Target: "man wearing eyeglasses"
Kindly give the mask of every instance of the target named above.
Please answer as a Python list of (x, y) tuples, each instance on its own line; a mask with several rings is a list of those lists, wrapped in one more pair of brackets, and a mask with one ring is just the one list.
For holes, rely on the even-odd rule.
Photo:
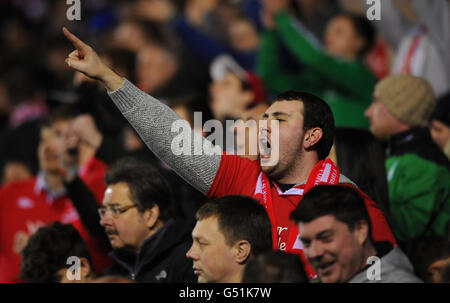
[(148, 164), (144, 164), (131, 159), (123, 159), (116, 163), (106, 175), (105, 180), (107, 187), (103, 201), (103, 207), (99, 208), (100, 223), (104, 228), (113, 249), (111, 256), (117, 263), (106, 270), (105, 274), (121, 275), (126, 276), (137, 282), (174, 282), (178, 283), (189, 282), (196, 282), (196, 278), (192, 270), (192, 263), (185, 255), (192, 243), (190, 233), (193, 227), (186, 223), (172, 218), (172, 205), (170, 188), (168, 183), (156, 168)]

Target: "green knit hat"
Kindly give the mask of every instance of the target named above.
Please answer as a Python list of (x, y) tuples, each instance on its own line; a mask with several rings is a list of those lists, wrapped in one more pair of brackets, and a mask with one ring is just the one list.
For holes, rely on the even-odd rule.
[(375, 87), (375, 94), (385, 105), (391, 114), (395, 116), (398, 120), (410, 126), (427, 126), (429, 118), (435, 108), (436, 102), (433, 91), (429, 83), (425, 80), (415, 76), (404, 74), (400, 74), (387, 77), (378, 83)]

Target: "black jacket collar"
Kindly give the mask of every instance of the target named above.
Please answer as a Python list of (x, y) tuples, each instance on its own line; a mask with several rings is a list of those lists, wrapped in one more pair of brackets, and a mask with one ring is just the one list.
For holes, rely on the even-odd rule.
[(182, 221), (178, 221), (170, 218), (157, 232), (145, 240), (142, 246), (140, 253), (137, 255), (134, 253), (117, 250), (113, 250), (110, 255), (118, 264), (133, 273), (138, 274), (142, 268), (157, 260), (169, 250), (182, 242), (189, 241), (191, 237), (192, 226), (188, 223)]
[(447, 158), (437, 145), (436, 145), (432, 139), (428, 128), (415, 127), (408, 130), (391, 136), (388, 140), (387, 157), (398, 156), (405, 154), (413, 154), (442, 166), (450, 167), (450, 163)]

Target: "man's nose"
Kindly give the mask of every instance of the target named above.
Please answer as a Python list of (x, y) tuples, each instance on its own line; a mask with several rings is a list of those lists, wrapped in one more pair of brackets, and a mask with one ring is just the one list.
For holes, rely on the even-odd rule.
[(187, 250), (186, 256), (191, 259), (196, 260), (198, 260), (198, 255), (194, 247), (194, 245), (193, 243), (188, 251)]
[(107, 211), (101, 216), (100, 217), (100, 225), (104, 227), (110, 225), (111, 225), (113, 217), (112, 216), (109, 211)]
[(373, 108), (373, 104), (371, 104), (366, 110), (364, 113), (365, 117), (370, 118), (370, 117), (372, 114)]
[(323, 255), (324, 253), (324, 249), (323, 245), (317, 242), (312, 242), (309, 247), (305, 249), (305, 254), (308, 259), (312, 260), (316, 259), (320, 259)]

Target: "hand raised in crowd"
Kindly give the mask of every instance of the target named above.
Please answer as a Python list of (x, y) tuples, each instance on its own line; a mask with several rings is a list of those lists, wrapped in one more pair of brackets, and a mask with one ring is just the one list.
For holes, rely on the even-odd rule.
[(264, 8), (263, 8), (260, 13), (261, 19), (263, 24), (265, 28), (271, 30), (275, 29), (275, 23), (273, 19), (273, 14), (268, 9)]
[(96, 150), (99, 148), (103, 139), (103, 135), (98, 129), (92, 116), (88, 114), (81, 114), (71, 121), (71, 131), (79, 138), (80, 142), (84, 143), (90, 146)]
[(103, 136), (96, 126), (94, 119), (90, 114), (83, 114), (76, 117), (70, 121), (68, 132), (65, 134), (59, 155), (60, 159), (59, 163), (60, 167), (61, 176), (65, 178), (65, 180), (70, 182), (76, 175), (79, 167), (83, 166), (86, 160), (92, 156), (100, 146), (103, 139)]
[(70, 32), (67, 28), (63, 27), (63, 32), (68, 39), (69, 39), (76, 49), (69, 54), (65, 61), (69, 67), (82, 73), (89, 77), (100, 81), (104, 84), (108, 91), (112, 91), (116, 90), (122, 86), (124, 79), (115, 73), (103, 63), (99, 56), (92, 48)]
[(175, 14), (176, 10), (174, 6), (171, 1), (165, 0), (140, 0), (134, 5), (133, 12), (137, 17), (140, 17), (146, 19), (150, 21), (159, 22), (166, 22), (172, 18)]
[(261, 19), (263, 23), (266, 28), (271, 30), (275, 28), (275, 23), (273, 19), (274, 15), (281, 11), (282, 10), (287, 9), (289, 6), (289, 1), (287, 0), (263, 0), (263, 8), (261, 12)]

